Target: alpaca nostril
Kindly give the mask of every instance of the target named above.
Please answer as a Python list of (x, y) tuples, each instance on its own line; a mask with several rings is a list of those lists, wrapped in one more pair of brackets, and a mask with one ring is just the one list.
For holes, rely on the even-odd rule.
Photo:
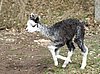
[(25, 30), (28, 31), (27, 27)]

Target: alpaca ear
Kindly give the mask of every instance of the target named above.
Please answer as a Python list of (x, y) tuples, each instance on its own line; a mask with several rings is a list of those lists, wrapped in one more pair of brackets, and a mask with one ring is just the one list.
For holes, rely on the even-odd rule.
[(38, 23), (40, 22), (40, 15), (39, 17), (36, 13), (35, 18), (35, 22)]
[(35, 20), (36, 17), (35, 14), (31, 13), (29, 18), (32, 20)]
[(36, 23), (39, 23), (39, 16), (36, 14), (31, 13), (30, 18), (32, 20)]
[(35, 22), (38, 23), (39, 23), (39, 17), (36, 17)]

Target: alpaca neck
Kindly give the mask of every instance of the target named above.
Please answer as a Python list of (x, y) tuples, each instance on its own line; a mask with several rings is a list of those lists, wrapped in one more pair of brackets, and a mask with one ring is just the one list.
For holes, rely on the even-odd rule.
[(43, 24), (40, 23), (39, 26), (40, 31), (39, 32), (43, 33), (41, 34), (47, 37), (49, 37), (50, 33), (49, 35), (50, 29), (48, 27)]

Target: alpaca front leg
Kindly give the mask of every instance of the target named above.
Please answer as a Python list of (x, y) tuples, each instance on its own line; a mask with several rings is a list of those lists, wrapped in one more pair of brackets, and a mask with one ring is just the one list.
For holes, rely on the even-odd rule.
[(54, 65), (57, 66), (58, 66), (58, 61), (56, 56), (55, 49), (58, 47), (52, 46), (48, 46), (49, 50), (51, 53), (54, 61)]
[(66, 60), (68, 58), (66, 57), (65, 57), (59, 54), (60, 52), (60, 50), (58, 48), (56, 51), (56, 57), (59, 59)]
[(66, 57), (62, 56), (58, 53), (60, 53), (60, 50), (57, 50), (56, 53), (56, 57), (60, 59), (64, 60), (68, 59)]
[(71, 57), (73, 53), (73, 51), (69, 51), (68, 54), (68, 55), (62, 66), (64, 69), (68, 63), (72, 62), (71, 59)]

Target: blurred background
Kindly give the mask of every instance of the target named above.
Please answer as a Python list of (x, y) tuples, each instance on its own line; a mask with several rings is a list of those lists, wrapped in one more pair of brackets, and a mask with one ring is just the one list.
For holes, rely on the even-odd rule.
[[(100, 74), (100, 22), (98, 21), (100, 17), (100, 0), (0, 0), (0, 74)], [(48, 25), (49, 26), (53, 25), (55, 23), (64, 19), (71, 18), (76, 18), (80, 20), (84, 21), (88, 23), (85, 28), (86, 30), (85, 38), (85, 42), (88, 48), (89, 48), (89, 52), (88, 56), (87, 65), (85, 70), (80, 70), (82, 56), (79, 48), (75, 45), (76, 47), (75, 54), (73, 54), (72, 61), (72, 63), (65, 68), (67, 69), (62, 69), (61, 66), (63, 64), (63, 60), (59, 60), (59, 66), (57, 67), (55, 67), (53, 62), (52, 57), (49, 51), (48, 51), (47, 47), (50, 42), (51, 41), (44, 37), (39, 33), (29, 33), (25, 31), (25, 29), (27, 21), (29, 18), (30, 13), (34, 13), (39, 15), (41, 18), (41, 22)], [(65, 46), (60, 49), (63, 49), (60, 54), (67, 57), (66, 46)]]
[(51, 25), (56, 22), (60, 21), (67, 18), (77, 18), (84, 21), (87, 21), (89, 25), (88, 26), (89, 29), (92, 29), (90, 28), (98, 25), (95, 25), (94, 16), (94, 0), (0, 0), (0, 30), (9, 30), (21, 32), (22, 30), (23, 29), (24, 29), (29, 16), (32, 12), (39, 15), (40, 17), (41, 15), (41, 21), (46, 24)]

